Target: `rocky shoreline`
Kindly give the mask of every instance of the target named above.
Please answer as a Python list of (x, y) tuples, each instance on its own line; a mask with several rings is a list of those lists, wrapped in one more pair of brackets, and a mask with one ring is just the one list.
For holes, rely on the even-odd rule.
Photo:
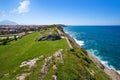
[(112, 69), (110, 69), (104, 65), (94, 56), (90, 53), (88, 53), (89, 58), (100, 68), (113, 80), (120, 80), (120, 74), (114, 70)]
[(63, 29), (61, 30), (66, 37), (70, 40), (71, 43), (72, 41), (77, 48), (81, 48), (86, 55), (95, 63), (98, 68), (99, 68), (104, 72), (113, 80), (120, 80), (120, 74), (114, 70), (112, 69), (110, 69), (103, 64), (102, 64), (100, 60), (95, 57), (95, 56), (90, 53), (89, 53), (84, 49), (79, 46), (74, 39), (63, 31)]

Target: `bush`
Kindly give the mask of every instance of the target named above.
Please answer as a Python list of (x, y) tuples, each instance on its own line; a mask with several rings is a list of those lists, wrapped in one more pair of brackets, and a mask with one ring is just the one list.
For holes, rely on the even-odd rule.
[(3, 39), (2, 44), (2, 45), (6, 45), (8, 41), (7, 39)]
[(72, 47), (70, 50), (70, 51), (74, 52), (75, 51)]
[(16, 34), (15, 36), (14, 34), (14, 39), (17, 40)]

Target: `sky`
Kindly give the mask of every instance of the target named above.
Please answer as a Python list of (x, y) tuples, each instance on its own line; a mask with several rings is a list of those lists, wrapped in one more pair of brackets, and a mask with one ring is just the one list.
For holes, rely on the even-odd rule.
[(0, 0), (0, 21), (5, 20), (9, 20), (14, 21), (20, 24), (58, 24), (75, 25), (120, 25), (120, 0)]

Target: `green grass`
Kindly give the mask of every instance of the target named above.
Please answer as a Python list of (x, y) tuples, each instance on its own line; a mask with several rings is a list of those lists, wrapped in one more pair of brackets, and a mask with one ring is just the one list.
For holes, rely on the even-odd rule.
[[(89, 64), (85, 59), (87, 59), (85, 58), (90, 59), (86, 56), (81, 54), (83, 53), (80, 52), (80, 50), (73, 52), (72, 52), (68, 50), (65, 50), (61, 53), (63, 53), (64, 64), (62, 64), (58, 61), (59, 62), (56, 62), (57, 69), (55, 72), (52, 67), (53, 66), (50, 67), (46, 76), (43, 80), (53, 80), (52, 75), (57, 73), (57, 80), (85, 80), (86, 77), (86, 80), (112, 80), (107, 76), (109, 75), (107, 75), (100, 69), (99, 69), (91, 60)], [(89, 71), (88, 70), (90, 70), (90, 71), (93, 70), (95, 72), (94, 75), (91, 75)], [(80, 57), (76, 56), (76, 52), (79, 56), (80, 54)], [(32, 80), (31, 78), (30, 80)]]
[[(8, 76), (7, 76), (0, 78), (2, 80), (16, 80), (16, 75), (19, 75), (23, 73), (30, 72), (32, 74), (25, 80), (38, 80), (38, 75), (39, 77), (42, 66), (44, 63), (45, 62), (44, 59), (37, 61), (37, 63), (35, 67), (34, 67), (29, 71), (27, 67), (20, 68), (19, 65), (24, 61), (38, 57), (42, 55), (46, 56), (45, 57), (53, 55), (55, 52), (61, 49), (63, 49), (63, 56), (64, 64), (62, 64), (58, 61), (56, 61), (53, 59), (51, 60), (56, 63), (57, 69), (58, 70), (53, 70), (52, 66), (54, 65), (52, 64), (50, 65), (48, 71), (48, 72), (44, 78), (42, 79), (45, 80), (53, 80), (52, 75), (57, 73), (57, 80), (85, 80), (86, 77), (86, 80), (110, 80), (108, 76), (92, 62), (86, 54), (82, 49), (75, 46), (74, 42), (71, 41), (72, 46), (74, 47), (74, 51), (72, 52), (69, 47), (66, 41), (66, 39), (62, 39), (54, 41), (36, 41), (36, 38), (40, 37), (42, 34), (39, 33), (44, 33), (44, 35), (48, 35), (48, 30), (43, 30), (39, 32), (35, 32), (26, 36), (21, 39), (16, 40), (18, 41), (13, 41), (9, 43), (6, 45), (0, 45), (0, 73), (4, 74), (9, 73)], [(96, 73), (93, 75), (91, 75), (90, 72), (92, 70)], [(52, 28), (52, 30), (53, 31), (55, 35), (56, 33), (54, 28)]]
[(24, 37), (23, 38), (16, 41), (11, 42), (7, 45), (1, 45), (0, 48), (0, 73), (6, 73), (11, 72), (20, 65), (20, 63), (26, 60), (34, 58), (39, 56), (42, 55), (48, 56), (53, 54), (56, 51), (62, 48), (63, 49), (67, 49), (69, 48), (67, 44), (65, 39), (58, 40), (54, 41), (39, 41), (41, 42), (35, 41), (38, 36), (39, 38), (40, 33), (39, 35), (39, 32), (35, 32), (35, 33), (28, 35)]

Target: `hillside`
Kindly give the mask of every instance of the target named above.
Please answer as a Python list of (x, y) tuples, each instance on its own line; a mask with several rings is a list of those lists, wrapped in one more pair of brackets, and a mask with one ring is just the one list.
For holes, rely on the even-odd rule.
[[(69, 35), (65, 34), (61, 27), (50, 26), (39, 31), (35, 32), (15, 41), (10, 42), (6, 45), (0, 45), (0, 80), (111, 80), (109, 76), (103, 71), (103, 69), (96, 65), (92, 58), (91, 60), (90, 58), (85, 50), (79, 47), (75, 42)], [(59, 35), (62, 38), (58, 38)]]
[(2, 20), (4, 21), (0, 21), (0, 25), (19, 25), (15, 22), (7, 20)]

